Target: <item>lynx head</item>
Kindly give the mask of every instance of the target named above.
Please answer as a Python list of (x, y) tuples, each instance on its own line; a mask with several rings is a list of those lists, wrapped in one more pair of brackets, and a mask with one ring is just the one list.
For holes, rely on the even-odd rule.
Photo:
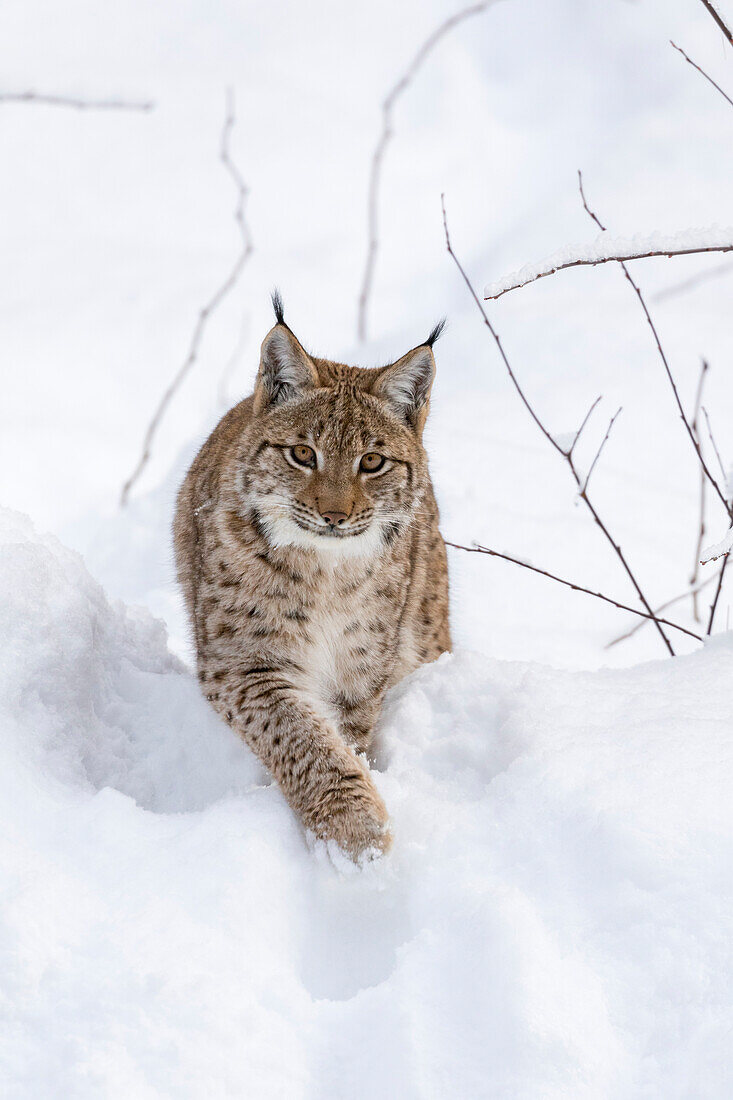
[(390, 365), (374, 369), (352, 367), (310, 356), (284, 321), (281, 298), (273, 295), (277, 322), (263, 341), (253, 404), (254, 414), (241, 444), (238, 488), (249, 516), (273, 546), (293, 546), (342, 555), (375, 555), (397, 538), (417, 515), (427, 482), (427, 457), (421, 441), (435, 368), (432, 346), (444, 327), (442, 321), (424, 342)]

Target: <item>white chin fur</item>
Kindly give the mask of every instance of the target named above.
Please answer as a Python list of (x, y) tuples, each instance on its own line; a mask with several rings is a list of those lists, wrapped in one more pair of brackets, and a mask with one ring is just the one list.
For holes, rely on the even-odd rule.
[(317, 551), (330, 557), (366, 557), (379, 554), (385, 550), (379, 523), (374, 522), (360, 535), (345, 537), (317, 535), (302, 528), (287, 516), (269, 516), (263, 514), (262, 519), (266, 527), (269, 540), (274, 547), (293, 546)]

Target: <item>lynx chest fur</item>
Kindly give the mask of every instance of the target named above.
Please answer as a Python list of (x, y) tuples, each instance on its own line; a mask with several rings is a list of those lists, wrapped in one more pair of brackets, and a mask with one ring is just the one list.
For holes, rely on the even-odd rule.
[(270, 769), (305, 826), (355, 859), (384, 852), (391, 842), (387, 814), (364, 759), (386, 690), (410, 671), (449, 648), (447, 572), (436, 507), (421, 439), (434, 371), (433, 342), (437, 334), (395, 363), (370, 371), (308, 356), (283, 319), (281, 302), (275, 298), (278, 323), (264, 339), (255, 393), (224, 416), (195, 460), (179, 493), (174, 532), (178, 571), (194, 630), (200, 683), (209, 701)]

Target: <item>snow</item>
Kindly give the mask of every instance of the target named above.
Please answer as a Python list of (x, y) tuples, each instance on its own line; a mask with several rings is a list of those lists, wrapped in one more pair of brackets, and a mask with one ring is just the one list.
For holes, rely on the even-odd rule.
[(733, 251), (733, 227), (688, 229), (669, 234), (657, 232), (649, 234), (638, 233), (630, 237), (616, 237), (604, 231), (587, 244), (565, 246), (541, 261), (524, 264), (520, 269), (486, 285), (483, 292), (484, 299), (495, 299), (507, 292), (569, 267), (580, 265), (595, 265), (615, 260), (630, 260), (641, 257), (682, 255), (715, 251)]
[[(123, 4), (7, 0), (3, 6), (4, 89), (156, 102), (145, 114), (0, 103), (3, 399), (0, 403), (0, 507), (0, 531), (0, 765), (5, 826), (0, 837), (0, 1092), (13, 1100), (101, 1097), (483, 1098), (728, 1099), (731, 1095), (731, 653), (729, 569), (708, 644), (673, 635), (680, 656), (669, 662), (653, 627), (608, 650), (607, 644), (639, 620), (500, 560), (449, 550), (455, 655), (417, 673), (388, 699), (376, 781), (392, 814), (396, 848), (381, 864), (358, 871), (309, 844), (267, 775), (203, 702), (191, 675), (191, 640), (174, 576), (169, 530), (176, 491), (196, 450), (227, 406), (250, 392), (275, 284), (282, 288), (288, 322), (312, 352), (367, 365), (397, 360), (446, 313), (426, 437), (445, 535), (455, 543), (489, 545), (630, 604), (635, 593), (581, 503), (569, 471), (526, 414), (445, 248), (439, 196), (445, 191), (452, 244), (475, 283), (590, 236), (575, 173), (614, 242), (617, 229), (729, 224), (733, 152), (723, 141), (731, 109), (668, 45), (674, 38), (725, 87), (731, 55), (701, 4), (670, 0), (580, 6), (573, 0), (497, 4), (444, 36), (398, 101), (383, 167), (368, 342), (356, 340), (358, 298), (367, 246), (368, 175), (384, 99), (429, 33), (457, 9), (454, 0), (182, 5)], [(567, 441), (598, 395), (625, 412), (592, 475), (594, 500), (654, 607), (685, 591), (697, 553), (700, 475), (642, 311), (616, 264), (503, 297), (491, 310), (508, 357), (554, 438)], [(635, 268), (686, 408), (693, 409), (702, 355), (709, 361), (704, 397), (726, 470), (731, 464), (730, 257), (649, 259)], [(228, 85), (236, 92), (231, 154), (249, 190), (246, 212), (254, 247), (235, 290), (208, 319), (193, 367), (162, 422), (151, 460), (125, 511), (116, 506), (156, 404), (185, 359), (200, 310), (231, 269), (239, 249), (232, 182), (218, 158)], [(589, 468), (607, 425), (590, 420), (573, 453), (579, 469)], [(667, 614), (702, 634), (714, 588), (700, 596), (699, 622), (688, 599)], [(728, 526), (719, 501), (708, 492), (706, 528), (715, 537)]]
[(413, 674), (392, 696), (381, 723), (382, 758), (376, 778), (393, 816), (396, 849), (383, 863), (346, 876), (312, 853), (277, 789), (201, 699), (190, 676), (168, 651), (161, 623), (109, 601), (76, 555), (10, 512), (0, 520), (2, 788), (3, 955), (0, 967), (6, 1021), (0, 1048), (6, 1096), (439, 1096), (448, 1080), (454, 1095), (520, 1096), (725, 1096), (733, 1085), (729, 977), (733, 951), (733, 807), (729, 795), (733, 701), (733, 635), (722, 636), (695, 655), (617, 671), (565, 672), (459, 652)]
[[(226, 795), (242, 793), (266, 773), (257, 770), (204, 702), (187, 668), (167, 650), (165, 626), (144, 611), (111, 604), (98, 584), (92, 580), (78, 555), (64, 548), (52, 537), (38, 538), (27, 518), (2, 510), (0, 594), (2, 613), (4, 715), (18, 733), (20, 745), (30, 764), (42, 758), (59, 781), (78, 788), (113, 786), (142, 806), (159, 813), (194, 810)], [(166, 712), (166, 724), (160, 726), (160, 712)]]
[(577, 436), (577, 428), (576, 431), (557, 434), (553, 437), (556, 444), (563, 451), (567, 452), (572, 448)]

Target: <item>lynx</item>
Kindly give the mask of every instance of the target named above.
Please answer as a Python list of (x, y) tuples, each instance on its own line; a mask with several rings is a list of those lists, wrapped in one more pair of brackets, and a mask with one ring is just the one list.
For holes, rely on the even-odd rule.
[(424, 343), (388, 366), (369, 370), (309, 356), (285, 321), (278, 293), (272, 296), (277, 322), (264, 339), (254, 393), (225, 414), (194, 460), (179, 493), (174, 526), (177, 567), (195, 637), (199, 681), (207, 699), (269, 769), (304, 826), (357, 862), (380, 855), (392, 844), (387, 811), (371, 777), (366, 758), (385, 692), (407, 674), (450, 648), (446, 557), (422, 436), (435, 369), (432, 347), (443, 326), (439, 324)]

